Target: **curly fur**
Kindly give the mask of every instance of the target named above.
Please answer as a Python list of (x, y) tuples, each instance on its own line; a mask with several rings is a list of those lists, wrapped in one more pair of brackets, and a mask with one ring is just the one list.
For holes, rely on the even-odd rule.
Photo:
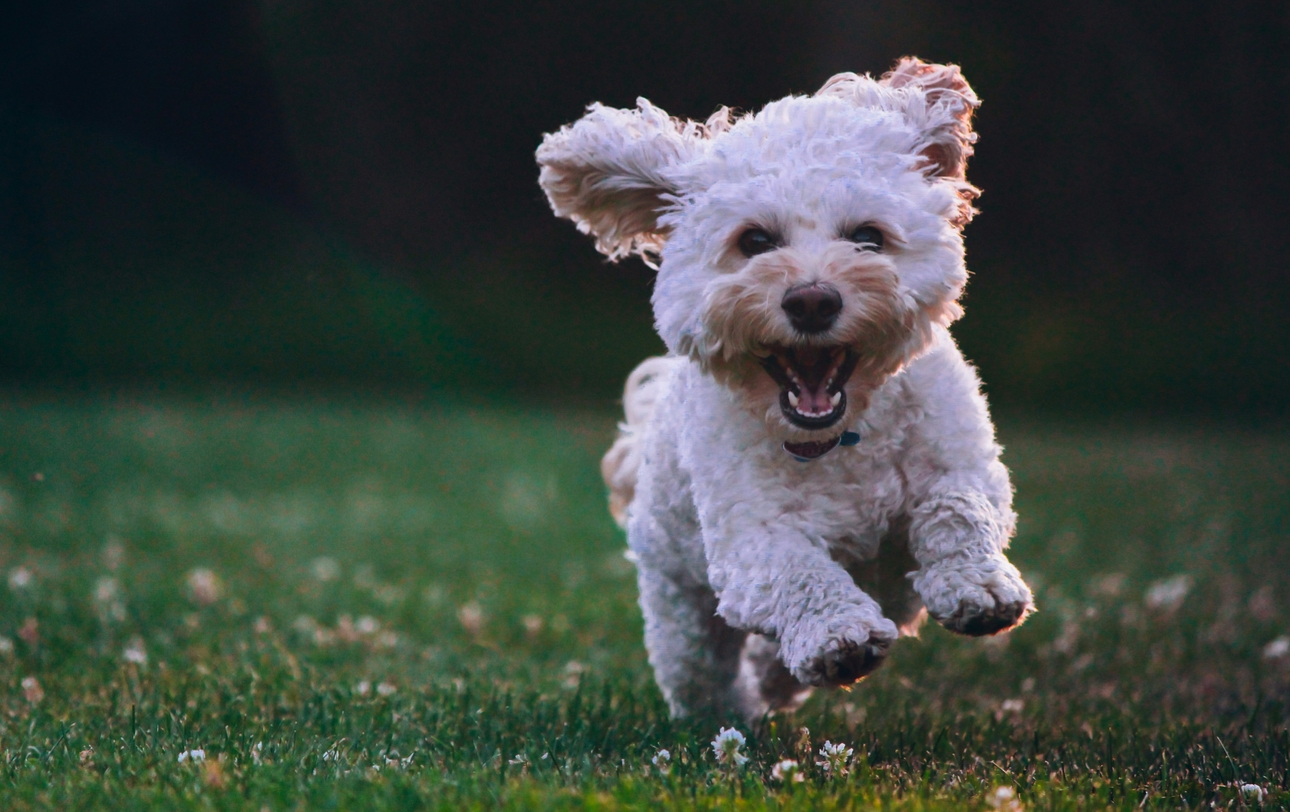
[[(704, 124), (674, 119), (642, 98), (634, 111), (592, 106), (582, 119), (547, 137), (537, 152), (541, 183), (556, 214), (573, 220), (611, 260), (637, 252), (659, 267), (652, 307), (669, 357), (647, 360), (629, 379), (624, 398), (626, 421), (602, 464), (614, 516), (625, 527), (638, 564), (646, 643), (656, 678), (675, 715), (711, 710), (754, 718), (798, 705), (812, 686), (848, 685), (880, 665), (898, 636), (915, 632), (925, 613), (956, 633), (992, 634), (1020, 623), (1033, 606), (1030, 591), (1004, 553), (1015, 526), (1009, 481), (977, 377), (948, 334), (967, 278), (961, 233), (978, 192), (965, 178), (975, 141), (970, 118), (979, 101), (957, 68), (905, 58), (880, 79), (840, 73), (813, 96), (787, 97), (740, 118), (723, 108)], [(850, 358), (854, 371), (839, 385), (827, 426), (798, 419), (782, 404), (793, 386), (770, 373), (773, 358)], [(839, 295), (842, 308), (823, 330), (802, 332), (781, 304), (789, 290), (822, 285)], [(739, 250), (739, 236), (752, 227), (776, 235), (777, 249), (749, 257)], [(860, 441), (799, 462), (787, 448), (830, 448), (846, 429)], [(847, 241), (860, 226), (878, 227), (886, 239), (881, 248)]]

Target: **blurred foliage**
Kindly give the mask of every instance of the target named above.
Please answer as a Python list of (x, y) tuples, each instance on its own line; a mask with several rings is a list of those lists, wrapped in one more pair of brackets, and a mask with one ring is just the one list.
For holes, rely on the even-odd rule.
[(1290, 75), (1279, 60), (1290, 45), (1290, 16), (1264, 0), (1127, 6), (1102, 0), (1077, 5), (820, 0), (798, 3), (662, 0), (644, 5), (599, 2), (428, 4), (408, 0), (302, 3), (75, 0), (27, 5), (6, 30), (0, 75), (0, 379), (77, 384), (136, 378), (182, 387), (210, 380), (498, 391), (552, 398), (612, 399), (631, 365), (661, 347), (650, 331), (650, 273), (636, 261), (608, 267), (568, 223), (552, 218), (535, 181), (532, 153), (542, 134), (572, 120), (593, 100), (624, 107), (643, 94), (676, 115), (704, 118), (720, 103), (750, 110), (789, 92), (810, 92), (838, 70), (882, 71), (902, 53), (959, 63), (984, 100), (970, 177), (987, 192), (967, 236), (972, 280), (959, 336), (1000, 408), (1015, 410), (1284, 415), (1290, 376), (1282, 350), (1290, 341), (1286, 187), (1290, 166), (1267, 147), (1290, 139)]

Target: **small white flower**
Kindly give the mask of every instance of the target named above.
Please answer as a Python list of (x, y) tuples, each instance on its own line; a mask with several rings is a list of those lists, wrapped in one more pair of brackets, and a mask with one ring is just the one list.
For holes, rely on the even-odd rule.
[(1268, 643), (1262, 650), (1262, 655), (1264, 659), (1278, 659), (1286, 657), (1290, 652), (1290, 637), (1285, 636), (1281, 636)]
[(485, 616), (482, 608), (476, 601), (470, 601), (459, 608), (457, 614), (459, 622), (470, 636), (478, 636), (482, 630), (485, 620)]
[(14, 644), (11, 638), (0, 636), (0, 656), (4, 656), (6, 657), (12, 655), (14, 650)]
[(833, 743), (826, 740), (819, 752), (821, 759), (815, 762), (827, 773), (834, 776), (846, 776), (849, 771), (848, 765), (853, 755), (853, 749), (843, 743)]
[(719, 764), (729, 767), (741, 766), (749, 760), (740, 751), (746, 740), (743, 734), (734, 728), (721, 728), (718, 734), (714, 739), (711, 744)]
[(387, 697), (397, 692), (397, 687), (391, 683), (383, 681), (377, 685), (376, 690), (378, 696)]
[(191, 749), (180, 753), (177, 759), (178, 763), (187, 763), (185, 762), (199, 763), (204, 761), (206, 757), (204, 749)]
[(354, 692), (359, 695), (364, 696), (369, 694), (371, 690), (371, 683), (367, 680), (363, 680), (355, 685)]
[(1257, 803), (1262, 804), (1267, 790), (1256, 784), (1248, 783), (1241, 785), (1240, 790), (1245, 797), (1252, 799)]
[(21, 679), (21, 685), (24, 694), (24, 698), (30, 703), (34, 705), (43, 700), (45, 693), (37, 678), (33, 676), (29, 676)]
[(1151, 584), (1146, 593), (1145, 598), (1146, 605), (1151, 609), (1168, 612), (1173, 611), (1180, 607), (1183, 601), (1192, 588), (1193, 580), (1189, 574), (1181, 574), (1157, 581)]
[(224, 589), (222, 581), (216, 573), (209, 568), (201, 567), (190, 571), (186, 580), (189, 596), (194, 603), (203, 606), (208, 606), (218, 601), (223, 594)]
[(543, 621), (540, 616), (533, 614), (528, 614), (521, 617), (521, 622), (527, 636), (532, 637), (536, 636), (541, 632), (543, 625)]
[(314, 559), (310, 565), (310, 572), (315, 579), (321, 582), (328, 582), (336, 580), (341, 575), (341, 569), (339, 563), (333, 558), (324, 556)]
[(785, 759), (775, 764), (772, 769), (771, 774), (771, 778), (776, 781), (787, 784), (804, 782), (805, 777), (801, 772), (797, 761), (790, 759)]
[(652, 765), (658, 770), (661, 775), (669, 775), (671, 767), (670, 765), (671, 753), (666, 749), (659, 749), (656, 754), (651, 760)]
[(135, 637), (123, 652), (122, 657), (126, 662), (142, 666), (146, 666), (148, 658), (143, 642), (141, 638)]
[(12, 589), (19, 590), (27, 588), (31, 584), (32, 578), (32, 573), (25, 566), (20, 566), (10, 571), (8, 578), (9, 585)]
[(986, 795), (985, 801), (989, 807), (1004, 812), (1023, 812), (1024, 807), (1016, 796), (1015, 790), (1008, 786), (999, 786)]
[(106, 604), (118, 599), (120, 592), (120, 587), (119, 582), (114, 578), (109, 576), (100, 578), (96, 583), (94, 594), (95, 603)]

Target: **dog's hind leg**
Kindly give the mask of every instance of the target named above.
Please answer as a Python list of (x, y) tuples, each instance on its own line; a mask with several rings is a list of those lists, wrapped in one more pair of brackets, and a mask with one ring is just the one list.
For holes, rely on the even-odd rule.
[(732, 628), (716, 613), (717, 599), (707, 587), (667, 575), (645, 565), (639, 571), (640, 600), (645, 623), (645, 642), (656, 679), (674, 718), (712, 711), (721, 715), (744, 714), (735, 686), (740, 664), (740, 653), (746, 633)]
[(812, 689), (796, 679), (782, 662), (778, 642), (758, 634), (748, 634), (741, 653), (736, 689), (741, 712), (750, 723), (755, 723), (768, 714), (797, 709), (810, 695)]
[(628, 508), (633, 501), (642, 457), (640, 434), (644, 431), (667, 384), (669, 376), (680, 362), (675, 357), (654, 357), (645, 360), (630, 374), (623, 393), (624, 421), (620, 423), (618, 437), (601, 462), (601, 472), (609, 491), (609, 505), (611, 514), (620, 527), (626, 528)]

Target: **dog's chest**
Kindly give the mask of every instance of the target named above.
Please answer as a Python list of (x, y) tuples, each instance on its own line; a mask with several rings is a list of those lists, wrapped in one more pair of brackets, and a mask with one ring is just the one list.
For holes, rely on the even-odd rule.
[(796, 482), (787, 489), (790, 495), (782, 507), (784, 518), (791, 516), (804, 525), (809, 527), (835, 551), (858, 560), (869, 560), (877, 555), (880, 542), (901, 519), (907, 504), (906, 486), (895, 454), (886, 449), (866, 448), (863, 443), (855, 447), (835, 449), (827, 458), (808, 463), (801, 463)]

